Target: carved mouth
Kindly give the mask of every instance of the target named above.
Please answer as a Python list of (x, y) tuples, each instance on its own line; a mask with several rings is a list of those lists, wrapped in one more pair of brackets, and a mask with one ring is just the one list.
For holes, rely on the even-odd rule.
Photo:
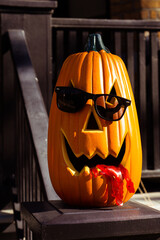
[(90, 159), (89, 159), (84, 155), (81, 156), (77, 158), (70, 147), (64, 135), (66, 149), (67, 151), (68, 156), (70, 161), (75, 169), (80, 173), (84, 166), (89, 166), (87, 167), (92, 168), (96, 166), (97, 165), (101, 165), (101, 164), (109, 166), (114, 166), (118, 167), (121, 162), (125, 153), (126, 144), (125, 142), (125, 138), (120, 151), (117, 157), (118, 158), (116, 158), (110, 154), (104, 159), (103, 159), (98, 155), (96, 155)]

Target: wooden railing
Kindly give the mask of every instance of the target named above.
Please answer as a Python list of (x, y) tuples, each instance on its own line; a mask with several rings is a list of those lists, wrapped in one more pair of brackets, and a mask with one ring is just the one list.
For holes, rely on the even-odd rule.
[[(135, 96), (140, 123), (143, 149), (143, 177), (160, 177), (160, 160), (159, 149), (160, 145), (159, 136), (160, 133), (159, 120), (160, 111), (159, 106), (159, 73), (158, 69), (159, 63), (159, 42), (158, 33), (160, 26), (159, 22), (133, 21), (100, 20), (70, 19), (52, 19), (53, 41), (53, 89), (61, 66), (65, 58), (72, 53), (83, 50), (89, 32), (100, 32), (103, 36), (105, 45), (113, 52), (121, 56), (125, 62), (127, 66)], [(11, 52), (15, 69), (16, 109), (16, 129), (17, 151), (17, 164), (18, 168), (16, 168), (18, 179), (19, 201), (35, 201), (44, 199), (55, 199), (57, 197), (51, 185), (48, 172), (47, 161), (47, 145), (48, 117), (39, 86), (37, 77), (32, 65), (25, 37), (25, 33), (21, 30), (9, 30), (8, 35), (9, 42), (8, 45)]]
[(25, 38), (25, 34), (23, 30), (8, 30), (8, 36), (10, 43), (10, 48), (13, 61), (15, 67), (15, 71), (16, 101), (16, 116), (17, 122), (16, 126), (17, 140), (17, 163), (18, 169), (17, 175), (19, 178), (20, 197), (20, 201), (36, 201), (41, 200), (44, 198), (51, 199), (55, 198), (56, 195), (51, 185), (48, 169), (47, 156), (47, 146), (48, 124), (48, 116), (41, 93), (38, 82), (38, 79), (32, 65), (27, 46), (27, 43)]
[(136, 102), (140, 125), (143, 151), (143, 171), (142, 178), (149, 178), (160, 177), (160, 99), (160, 87), (159, 83), (160, 79), (159, 72), (159, 58), (160, 48), (159, 43), (160, 37), (159, 33), (160, 29), (160, 22), (156, 21), (128, 20), (112, 20), (80, 19), (76, 19), (52, 18), (53, 40), (53, 81), (53, 88), (54, 88), (59, 71), (64, 60), (68, 55), (77, 52), (82, 51), (89, 33), (97, 32), (102, 34), (103, 40), (105, 44), (110, 50), (111, 52), (120, 56), (124, 61), (127, 67), (131, 82)]
[[(32, 65), (26, 40), (24, 30), (9, 30), (7, 34), (4, 36), (5, 50), (6, 51), (10, 50), (15, 70), (15, 89), (16, 111), (16, 144), (17, 148), (16, 150), (15, 183), (16, 191), (14, 190), (17, 194), (16, 207), (19, 203), (28, 201), (33, 202), (47, 200), (59, 199), (52, 187), (49, 176), (47, 158), (47, 146), (48, 124), (48, 116), (41, 93), (38, 82), (38, 79)], [(25, 224), (24, 229), (26, 239), (32, 239), (32, 234)], [(14, 208), (15, 212), (17, 207)], [(17, 227), (18, 229), (18, 222)]]
[[(53, 90), (55, 85), (61, 66), (65, 58), (70, 54), (75, 52), (82, 51), (89, 33), (98, 32), (102, 34), (105, 45), (109, 48), (111, 52), (121, 56), (126, 64), (128, 70), (136, 101), (140, 124), (143, 150), (143, 178), (160, 178), (160, 129), (159, 125), (160, 119), (160, 111), (159, 104), (160, 100), (159, 71), (159, 38), (160, 22), (107, 20), (65, 19), (58, 19), (52, 18), (52, 25), (53, 57)], [(39, 86), (37, 77), (32, 65), (26, 40), (24, 31), (20, 30), (9, 30), (6, 39), (5, 51), (10, 50), (15, 70), (16, 123), (16, 140), (17, 144), (16, 155), (16, 178), (19, 202), (30, 201), (40, 201), (46, 199), (59, 199), (52, 187), (50, 182), (47, 164), (47, 143), (48, 117)], [(26, 228), (27, 239), (30, 239), (30, 234)]]

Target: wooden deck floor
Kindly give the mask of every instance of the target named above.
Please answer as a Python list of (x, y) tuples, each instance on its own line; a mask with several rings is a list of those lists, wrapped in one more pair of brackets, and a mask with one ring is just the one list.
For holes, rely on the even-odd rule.
[(133, 201), (137, 201), (138, 202), (146, 205), (153, 208), (159, 210), (160, 212), (160, 192), (152, 192), (150, 193), (141, 194), (139, 193), (134, 195), (132, 198)]

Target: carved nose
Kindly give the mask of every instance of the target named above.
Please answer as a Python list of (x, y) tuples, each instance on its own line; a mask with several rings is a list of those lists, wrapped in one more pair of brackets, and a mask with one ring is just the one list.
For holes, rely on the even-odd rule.
[(92, 111), (88, 119), (88, 121), (86, 125), (86, 129), (84, 130), (93, 130), (91, 131), (97, 130), (101, 130), (101, 129)]

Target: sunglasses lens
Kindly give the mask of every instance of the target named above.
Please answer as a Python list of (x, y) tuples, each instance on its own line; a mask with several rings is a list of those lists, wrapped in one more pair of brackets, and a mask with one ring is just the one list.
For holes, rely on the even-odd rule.
[(97, 113), (100, 117), (108, 121), (116, 121), (121, 119), (124, 114), (126, 109), (131, 103), (131, 101), (127, 99), (120, 97), (107, 94), (101, 95), (96, 94), (98, 95), (88, 93), (76, 88), (66, 87), (56, 87), (55, 91), (57, 94), (57, 105), (59, 109), (65, 112), (74, 113), (81, 110), (85, 105), (88, 99), (92, 99), (94, 102)]
[(76, 92), (72, 91), (74, 92), (68, 91), (70, 92), (64, 91), (60, 91), (62, 92), (58, 92), (57, 97), (57, 104), (59, 109), (66, 112), (70, 112), (72, 113), (76, 112), (82, 108), (85, 103), (84, 99), (81, 93)]
[(119, 102), (118, 98), (115, 96), (101, 96), (96, 99), (96, 106), (99, 116), (100, 116), (104, 119), (110, 121), (115, 121), (121, 119), (124, 113), (126, 108), (123, 104)]

